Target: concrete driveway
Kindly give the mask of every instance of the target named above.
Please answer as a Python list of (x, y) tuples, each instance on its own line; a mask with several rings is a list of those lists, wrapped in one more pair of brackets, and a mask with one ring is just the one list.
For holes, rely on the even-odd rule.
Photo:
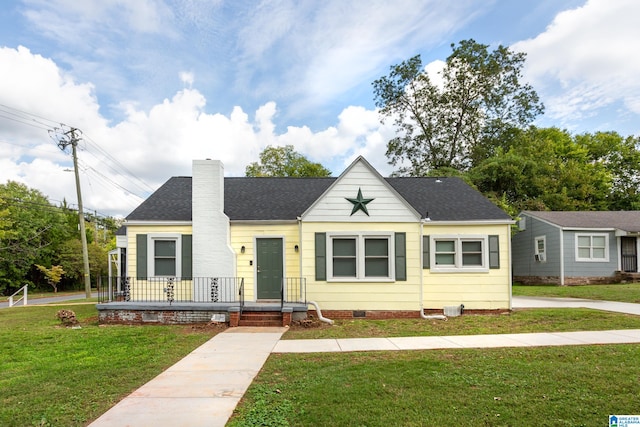
[(531, 297), (519, 296), (512, 297), (512, 309), (535, 308), (586, 308), (614, 312), (636, 315), (640, 315), (640, 304), (622, 302), (606, 301), (572, 298)]

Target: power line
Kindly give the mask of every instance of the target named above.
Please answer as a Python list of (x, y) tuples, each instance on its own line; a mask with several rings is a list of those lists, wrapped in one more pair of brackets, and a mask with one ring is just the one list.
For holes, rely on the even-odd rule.
[(141, 179), (132, 172), (125, 166), (115, 158), (112, 156), (91, 138), (89, 136), (85, 135), (86, 140), (93, 146), (104, 156), (117, 166), (123, 171), (130, 176), (134, 178), (146, 188), (139, 187), (144, 191), (154, 191), (154, 189)]
[(40, 129), (45, 130), (47, 130), (47, 127), (41, 125), (37, 125), (28, 121), (26, 121), (22, 119), (11, 117), (5, 116), (7, 115), (0, 114), (0, 117), (20, 123)]
[[(84, 135), (85, 141), (88, 141), (87, 148), (91, 147), (91, 150), (86, 149), (85, 151), (90, 154), (97, 160), (107, 164), (110, 170), (118, 175), (128, 176), (132, 178), (129, 182), (135, 185), (142, 193), (153, 192), (154, 188), (141, 179), (88, 136)], [(9, 106), (5, 104), (0, 104), (0, 117), (40, 129), (50, 131), (63, 128), (70, 128), (70, 127), (58, 121), (53, 120)], [(90, 166), (84, 166), (91, 170), (101, 179), (107, 183), (129, 194), (134, 195), (142, 200), (144, 197), (107, 177), (96, 169)], [(102, 159), (92, 151), (95, 150), (102, 158)], [(104, 162), (105, 158), (109, 162)]]

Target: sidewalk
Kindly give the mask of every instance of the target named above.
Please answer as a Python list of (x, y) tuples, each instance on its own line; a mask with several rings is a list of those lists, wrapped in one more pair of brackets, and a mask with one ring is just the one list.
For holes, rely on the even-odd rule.
[(411, 337), (381, 338), (321, 339), (315, 340), (280, 340), (272, 352), (276, 353), (346, 352), (357, 351), (376, 351), (450, 349), (473, 348), (517, 347), (605, 344), (632, 343), (640, 343), (640, 329), (625, 330), (537, 333), (507, 334)]

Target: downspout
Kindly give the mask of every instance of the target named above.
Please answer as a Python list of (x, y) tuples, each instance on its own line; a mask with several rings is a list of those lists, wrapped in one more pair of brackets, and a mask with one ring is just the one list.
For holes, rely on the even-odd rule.
[(298, 244), (299, 272), (301, 278), (303, 276), (302, 269), (302, 226), (301, 221), (303, 220), (299, 216), (295, 219), (297, 219), (298, 225)]
[[(446, 321), (447, 317), (443, 315), (427, 315), (424, 313), (423, 294), (423, 288), (424, 274), (422, 266), (422, 262), (420, 262), (420, 266), (419, 295), (419, 301), (420, 309), (419, 313), (421, 318), (426, 320), (433, 319), (442, 320)], [(424, 222), (430, 219), (425, 219), (420, 221), (420, 239), (419, 243), (420, 249), (420, 257), (422, 257), (423, 253)]]
[(564, 231), (562, 227), (559, 227), (560, 239), (560, 286), (564, 286), (565, 279), (564, 256), (565, 249), (564, 246)]
[(308, 301), (308, 304), (313, 305), (316, 311), (319, 320), (326, 323), (333, 325), (334, 321), (323, 316), (320, 308), (316, 302), (314, 301)]
[(513, 289), (512, 252), (511, 231), (511, 224), (507, 224), (507, 233), (508, 239), (507, 237), (509, 259), (508, 268), (509, 295), (509, 310), (513, 309), (512, 305), (513, 297), (512, 291)]
[[(299, 261), (300, 269), (299, 267), (301, 278), (302, 276), (302, 249), (303, 251), (302, 244), (302, 226), (301, 217), (297, 217), (298, 222), (299, 234)], [(325, 323), (332, 325), (334, 324), (334, 321), (323, 316), (320, 308), (318, 304), (314, 301), (308, 301), (307, 304), (313, 305), (316, 311), (319, 320)], [(305, 297), (306, 300), (306, 294)]]

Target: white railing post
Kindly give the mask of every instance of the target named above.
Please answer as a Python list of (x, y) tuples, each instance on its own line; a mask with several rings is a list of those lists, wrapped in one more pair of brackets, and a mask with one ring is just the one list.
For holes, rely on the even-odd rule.
[(27, 289), (28, 291), (28, 285), (25, 285), (9, 297), (9, 307), (12, 307), (14, 304), (13, 297), (22, 291), (23, 292), (23, 296), (16, 301), (15, 304), (16, 304), (21, 301), (23, 301), (23, 305), (27, 306), (28, 294)]

